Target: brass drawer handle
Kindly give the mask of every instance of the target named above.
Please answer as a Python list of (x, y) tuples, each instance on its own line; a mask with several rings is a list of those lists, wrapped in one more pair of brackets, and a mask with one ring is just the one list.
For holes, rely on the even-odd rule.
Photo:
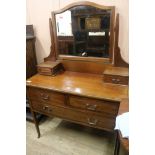
[(116, 79), (117, 82), (120, 82), (120, 79)]
[(118, 79), (112, 78), (112, 82), (115, 83), (121, 82), (120, 81), (120, 79)]
[(44, 105), (43, 110), (47, 110), (48, 112), (52, 112), (52, 109), (49, 108), (49, 106), (45, 106)]
[(94, 105), (86, 104), (86, 108), (89, 110), (96, 110), (97, 105)]
[(47, 110), (48, 108), (48, 106), (44, 106), (43, 109), (43, 110)]
[(43, 94), (41, 94), (42, 99), (45, 100), (49, 100), (49, 95)]
[(117, 80), (114, 78), (112, 78), (112, 81), (115, 82)]
[(45, 100), (48, 100), (49, 98), (49, 96), (47, 96), (42, 98)]
[(95, 118), (93, 122), (89, 117), (88, 119), (88, 124), (91, 125), (96, 125), (98, 121), (97, 118), (96, 120)]

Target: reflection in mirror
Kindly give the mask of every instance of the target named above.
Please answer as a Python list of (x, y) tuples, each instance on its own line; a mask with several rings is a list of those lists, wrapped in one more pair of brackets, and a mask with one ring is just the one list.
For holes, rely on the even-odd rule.
[(78, 6), (71, 8), (71, 9), (59, 14), (56, 14), (57, 39), (58, 43), (58, 49), (59, 55), (70, 55), (74, 56), (93, 57), (105, 57), (103, 58), (109, 57), (110, 37), (110, 24), (111, 10), (109, 9), (105, 9), (107, 10), (100, 9), (90, 6)]

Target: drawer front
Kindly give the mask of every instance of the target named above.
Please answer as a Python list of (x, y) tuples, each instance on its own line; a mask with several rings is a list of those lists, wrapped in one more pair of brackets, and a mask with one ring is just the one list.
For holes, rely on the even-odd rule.
[(113, 75), (106, 75), (105, 73), (104, 78), (104, 82), (116, 84), (128, 85), (128, 82), (129, 78), (128, 77)]
[(31, 103), (33, 110), (44, 114), (50, 116), (55, 116), (59, 117), (63, 119), (65, 119), (76, 122), (80, 124), (82, 124), (96, 128), (98, 128), (108, 130), (113, 130), (115, 125), (115, 119), (113, 118), (108, 117), (104, 116), (94, 115), (94, 113), (92, 112), (86, 112), (78, 110), (75, 110), (71, 108), (66, 108), (54, 106), (43, 103), (35, 102), (37, 101), (32, 101)]
[(63, 105), (61, 106), (65, 105), (65, 95), (64, 95), (60, 93), (55, 92), (42, 89), (36, 88), (29, 88), (29, 96), (31, 100), (35, 100), (41, 102), (47, 103), (51, 105)]
[(38, 68), (38, 73), (44, 75), (52, 75), (51, 69), (49, 68), (47, 68), (43, 67), (45, 68), (38, 67), (37, 70)]
[(92, 99), (83, 97), (71, 96), (69, 98), (69, 104), (73, 107), (82, 109), (96, 112), (106, 113), (111, 115), (112, 116), (116, 116), (118, 112), (119, 104), (119, 102), (113, 102), (102, 100)]
[(31, 106), (34, 111), (36, 111), (40, 113), (42, 113), (49, 116), (53, 113), (50, 112), (52, 112), (51, 107), (48, 103), (45, 103), (41, 102), (43, 103), (33, 100), (31, 100)]

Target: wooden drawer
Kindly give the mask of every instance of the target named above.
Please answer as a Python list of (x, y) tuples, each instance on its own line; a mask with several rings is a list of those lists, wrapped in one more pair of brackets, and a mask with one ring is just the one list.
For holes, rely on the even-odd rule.
[(28, 89), (29, 93), (29, 96), (31, 100), (35, 100), (41, 102), (47, 103), (51, 105), (63, 105), (61, 106), (65, 105), (65, 95), (64, 95), (61, 93), (59, 93), (47, 90), (36, 88), (32, 88), (32, 87)]
[(119, 102), (113, 102), (102, 100), (93, 99), (84, 97), (70, 96), (69, 99), (69, 104), (73, 107), (87, 110), (99, 112), (110, 114), (110, 115), (115, 116), (117, 115), (119, 106)]
[(37, 101), (32, 101), (31, 103), (33, 110), (44, 114), (50, 116), (55, 116), (68, 120), (78, 123), (82, 124), (96, 128), (98, 128), (108, 130), (113, 130), (115, 125), (115, 119), (110, 117), (106, 116), (95, 115), (94, 112), (87, 112), (80, 110), (75, 110), (71, 108), (66, 108), (54, 106), (43, 103), (35, 102)]
[(110, 75), (106, 75), (106, 73), (103, 78), (104, 78), (104, 82), (116, 84), (128, 85), (128, 80), (130, 79), (126, 76)]
[(48, 75), (55, 76), (58, 72), (63, 71), (63, 67), (61, 63), (58, 61), (53, 62), (51, 61), (47, 61), (42, 63), (38, 65), (37, 64), (38, 73), (42, 75)]
[[(75, 121), (73, 122), (78, 122), (83, 124), (89, 126), (96, 128), (104, 129), (109, 130), (113, 130), (115, 125), (115, 120), (114, 118), (106, 117), (102, 117), (98, 115), (94, 115), (94, 113), (90, 112), (86, 112), (78, 110), (68, 109), (62, 109), (62, 111), (64, 115), (61, 117), (63, 118), (65, 117), (67, 119)], [(62, 113), (60, 113), (59, 118), (61, 114)]]
[(38, 112), (41, 113), (42, 113), (49, 116), (53, 113), (50, 112), (52, 112), (51, 107), (48, 103), (40, 102), (39, 102), (35, 100), (31, 100), (31, 106), (33, 110)]
[(52, 72), (50, 68), (44, 68), (38, 67), (37, 70), (38, 68), (38, 73), (44, 75), (52, 75)]

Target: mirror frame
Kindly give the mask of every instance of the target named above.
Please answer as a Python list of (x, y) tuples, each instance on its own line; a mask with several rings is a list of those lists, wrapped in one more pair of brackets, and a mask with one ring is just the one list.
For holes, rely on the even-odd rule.
[[(114, 30), (115, 10), (115, 6), (106, 6), (97, 4), (92, 2), (87, 1), (83, 1), (81, 2), (77, 2), (70, 4), (63, 8), (59, 10), (55, 11), (54, 11), (51, 13), (52, 17), (50, 25), (51, 43), (52, 44), (51, 49), (50, 57), (51, 56), (53, 57), (52, 60), (73, 60), (88, 61), (99, 62), (112, 63), (114, 54)], [(109, 54), (109, 58), (105, 58), (91, 57), (72, 56), (70, 55), (59, 55), (58, 46), (57, 34), (56, 21), (56, 15), (64, 12), (71, 8), (75, 7), (78, 6), (90, 6), (95, 7), (100, 9), (104, 9), (106, 10), (111, 9), (110, 29), (110, 41)]]

